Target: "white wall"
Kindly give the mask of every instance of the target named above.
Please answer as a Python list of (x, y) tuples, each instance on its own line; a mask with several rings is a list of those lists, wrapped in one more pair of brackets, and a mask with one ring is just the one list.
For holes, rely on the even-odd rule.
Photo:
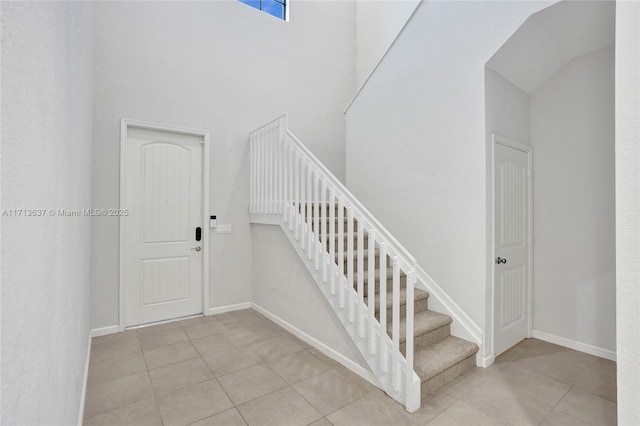
[[(119, 121), (121, 117), (210, 130), (211, 134), (211, 214), (217, 214), (219, 223), (233, 225), (233, 234), (211, 236), (211, 307), (250, 301), (252, 276), (250, 266), (251, 238), (248, 216), (249, 173), (248, 166), (248, 132), (287, 111), (291, 129), (338, 178), (344, 179), (344, 153), (345, 125), (342, 110), (355, 89), (355, 7), (354, 2), (291, 1), (290, 22), (284, 22), (234, 0), (207, 2), (101, 2), (96, 4), (95, 114), (92, 198), (93, 208), (107, 208), (119, 205)], [(116, 219), (98, 219), (93, 222), (92, 269), (92, 327), (100, 327), (118, 324), (118, 224)]]
[(379, 0), (377, 1), (357, 1), (356, 6), (356, 82), (357, 88), (361, 86), (390, 46), (421, 0)]
[(486, 129), (487, 141), (491, 142), (491, 134), (496, 134), (526, 145), (531, 145), (530, 108), (530, 95), (488, 67), (485, 74), (485, 89)]
[[(90, 208), (92, 99), (91, 91), (92, 5), (88, 2), (2, 2), (2, 209), (77, 209)], [(79, 384), (83, 383), (89, 339), (90, 218), (49, 216), (48, 211), (44, 217), (4, 217), (2, 223), (2, 378), (2, 425), (76, 424), (81, 407)]]
[(533, 148), (534, 179), (533, 310), (534, 330), (615, 353), (615, 212), (614, 181), (614, 48), (610, 47), (574, 59), (531, 95), (531, 136)]
[(313, 279), (309, 274), (295, 250), (279, 226), (253, 224), (251, 229), (253, 241), (253, 266), (254, 280), (252, 302), (263, 308), (367, 370), (369, 368)]
[(453, 2), (423, 2), (372, 77), (347, 112), (347, 182), (350, 189), (415, 256), (419, 263), (480, 327), (484, 328), (487, 257), (486, 227), (485, 63), (529, 15), (548, 4), (541, 2)]
[(616, 225), (617, 315), (617, 348), (618, 424), (623, 425), (640, 425), (640, 412), (638, 408), (640, 399), (640, 148), (638, 144), (640, 137), (640, 2), (617, 2), (616, 19), (615, 101), (616, 114), (615, 121), (616, 140), (615, 144), (616, 154)]

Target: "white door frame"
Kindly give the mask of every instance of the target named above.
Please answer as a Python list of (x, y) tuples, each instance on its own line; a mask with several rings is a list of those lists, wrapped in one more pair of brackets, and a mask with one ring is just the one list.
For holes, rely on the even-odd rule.
[(490, 258), (489, 260), (491, 267), (490, 279), (491, 293), (491, 303), (487, 305), (491, 309), (490, 316), (491, 322), (487, 328), (487, 332), (490, 336), (491, 360), (489, 364), (493, 362), (495, 355), (495, 316), (496, 302), (495, 297), (496, 293), (495, 288), (495, 265), (494, 260), (496, 256), (495, 249), (495, 229), (496, 225), (495, 220), (496, 216), (495, 207), (495, 148), (497, 144), (509, 147), (526, 153), (528, 165), (528, 204), (529, 224), (528, 235), (529, 253), (528, 258), (529, 264), (527, 298), (528, 296), (527, 311), (527, 337), (532, 338), (532, 298), (533, 276), (533, 187), (532, 164), (532, 147), (512, 140), (494, 133), (492, 136), (490, 165), (491, 169), (491, 184), (489, 189), (491, 196), (492, 225)]
[[(122, 118), (121, 123), (120, 152), (120, 207), (124, 208), (125, 203), (126, 173), (126, 145), (128, 138), (128, 129), (133, 128), (154, 130), (202, 137), (203, 141), (202, 188), (203, 192), (202, 197), (203, 202), (202, 221), (202, 245), (203, 249), (202, 258), (202, 277), (203, 315), (209, 315), (209, 295), (210, 291), (209, 272), (209, 203), (210, 143), (208, 131), (178, 127)], [(125, 267), (126, 251), (124, 242), (126, 234), (124, 223), (125, 217), (121, 216), (119, 222), (120, 231), (119, 246), (119, 330), (124, 331), (126, 326), (125, 315)]]

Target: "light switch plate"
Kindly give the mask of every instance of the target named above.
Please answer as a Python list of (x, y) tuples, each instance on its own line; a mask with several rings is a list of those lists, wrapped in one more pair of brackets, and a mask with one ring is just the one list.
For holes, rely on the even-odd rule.
[(232, 232), (232, 225), (228, 224), (218, 224), (216, 228), (216, 232), (217, 234), (230, 233)]

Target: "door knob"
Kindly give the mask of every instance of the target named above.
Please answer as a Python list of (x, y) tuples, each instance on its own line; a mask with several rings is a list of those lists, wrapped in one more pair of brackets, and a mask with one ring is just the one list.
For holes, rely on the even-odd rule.
[(197, 247), (191, 248), (191, 250), (194, 250), (198, 252), (201, 251), (201, 247), (199, 246)]
[(496, 264), (505, 264), (507, 263), (507, 259), (501, 258), (502, 257), (497, 257), (495, 261)]

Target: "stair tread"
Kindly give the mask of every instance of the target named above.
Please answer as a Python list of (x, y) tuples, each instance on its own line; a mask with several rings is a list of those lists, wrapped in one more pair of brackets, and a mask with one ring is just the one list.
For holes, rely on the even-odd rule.
[[(367, 245), (364, 252), (363, 259), (368, 259), (369, 257), (369, 252), (368, 247)], [(349, 258), (347, 250), (344, 250), (343, 257), (345, 261)], [(379, 257), (380, 253), (380, 249), (376, 247), (375, 250), (375, 257)], [(357, 252), (354, 248), (353, 259), (357, 259)], [(335, 252), (336, 258), (337, 258), (339, 254), (336, 248)], [(366, 267), (366, 262), (365, 265)]]
[[(429, 297), (429, 293), (423, 290), (415, 289), (414, 292), (414, 300), (417, 301), (426, 299)], [(406, 287), (400, 289), (400, 305), (406, 305)], [(392, 295), (393, 297), (392, 290), (387, 292), (386, 302), (387, 310), (391, 307), (393, 302)], [(379, 305), (379, 293), (376, 293), (376, 305)], [(369, 296), (367, 294), (364, 298), (365, 303), (368, 303)], [(357, 292), (357, 289), (354, 285), (354, 287)]]
[[(393, 277), (393, 267), (387, 267), (386, 271), (387, 283), (389, 286)], [(376, 268), (374, 276), (377, 282), (381, 275), (379, 268)], [(365, 270), (363, 276), (365, 281), (367, 281), (369, 275), (367, 270)], [(354, 270), (353, 276), (354, 282), (357, 281), (358, 272)], [(406, 274), (403, 272), (401, 270), (399, 276), (401, 279), (406, 277)], [(346, 276), (346, 270), (345, 273)]]
[[(348, 241), (349, 240), (348, 235), (348, 231), (345, 227), (343, 234), (343, 239)], [(334, 240), (340, 240), (338, 230), (336, 230)], [(354, 229), (353, 236), (354, 241), (357, 240), (358, 234)], [(368, 235), (367, 233), (363, 233), (363, 241), (368, 239)], [(346, 249), (346, 244), (345, 246), (345, 251)]]
[[(414, 314), (414, 338), (452, 323), (452, 318), (447, 315), (428, 310), (420, 312)], [(406, 341), (406, 318), (400, 318), (400, 342), (402, 343)], [(388, 319), (389, 322), (387, 328), (390, 333), (392, 330), (392, 324), (391, 319)]]
[(414, 369), (423, 383), (452, 367), (458, 363), (475, 354), (479, 349), (477, 345), (473, 343), (453, 336), (449, 336), (440, 342), (418, 351), (414, 355)]

